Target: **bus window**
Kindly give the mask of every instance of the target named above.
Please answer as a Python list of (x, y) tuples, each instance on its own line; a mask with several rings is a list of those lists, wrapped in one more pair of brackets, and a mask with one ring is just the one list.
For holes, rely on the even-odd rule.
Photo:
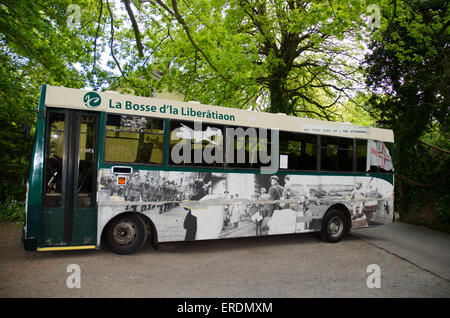
[(108, 115), (106, 125), (105, 162), (130, 163), (153, 164), (163, 164), (164, 134), (164, 120), (145, 117), (121, 115)]
[(393, 144), (385, 142), (372, 140), (368, 140), (367, 143), (367, 171), (371, 172), (392, 173), (393, 169), (393, 162), (392, 158)]
[(287, 169), (294, 170), (316, 170), (317, 146), (317, 137), (313, 135), (280, 131), (279, 144), (279, 150), (281, 155), (288, 155), (288, 164)]
[(366, 170), (367, 150), (367, 140), (356, 139), (356, 171), (361, 172), (365, 172)]
[(172, 120), (170, 126), (170, 140), (169, 163), (173, 165), (196, 166), (223, 167), (224, 157), (224, 131), (223, 126), (199, 122), (195, 123), (191, 121), (182, 121)]
[(226, 130), (226, 136), (227, 140), (226, 153), (227, 162), (226, 163), (228, 168), (243, 168), (248, 169), (266, 167), (270, 167), (272, 158), (272, 131), (269, 129), (258, 129), (251, 127), (236, 127), (228, 126)]
[(380, 172), (383, 173), (392, 173), (394, 168), (393, 167), (393, 143), (384, 142), (385, 148), (384, 159), (385, 157), (384, 167), (380, 168)]
[(334, 137), (326, 136), (321, 136), (321, 170), (328, 171), (346, 171), (350, 172), (353, 171), (353, 139), (347, 138)]
[(93, 203), (92, 196), (94, 187), (93, 178), (95, 174), (96, 165), (95, 164), (95, 151), (96, 147), (95, 143), (96, 137), (96, 116), (88, 115), (82, 115), (80, 121), (79, 143), (78, 156), (78, 162), (79, 164), (78, 169), (77, 206), (83, 208), (87, 208), (92, 207)]
[(61, 207), (62, 201), (62, 169), (64, 154), (65, 124), (65, 113), (49, 112), (49, 118), (47, 132), (47, 138), (48, 143), (47, 148), (47, 158), (45, 170), (46, 181), (45, 184), (45, 196), (44, 203), (46, 207)]

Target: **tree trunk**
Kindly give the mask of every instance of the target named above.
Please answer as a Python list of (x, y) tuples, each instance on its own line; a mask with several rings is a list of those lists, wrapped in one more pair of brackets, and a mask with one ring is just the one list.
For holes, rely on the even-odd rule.
[(282, 76), (282, 72), (278, 71), (279, 72), (274, 73), (270, 76), (269, 83), (268, 87), (270, 92), (270, 105), (269, 112), (274, 113), (284, 113), (289, 115), (292, 114), (292, 111), (289, 99), (286, 93), (285, 86), (286, 80), (286, 76)]

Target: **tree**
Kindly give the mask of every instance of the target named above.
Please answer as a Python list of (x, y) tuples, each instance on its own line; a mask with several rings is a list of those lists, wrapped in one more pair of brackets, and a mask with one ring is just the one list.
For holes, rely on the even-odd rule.
[(84, 71), (89, 67), (92, 60), (90, 52), (92, 36), (95, 31), (94, 25), (89, 22), (97, 15), (97, 7), (99, 3), (95, 1), (78, 1), (85, 9), (79, 26), (70, 29), (67, 23), (69, 16), (68, 7), (71, 1), (63, 1), (51, 2), (41, 0), (33, 1), (25, 1), (3, 0), (0, 5), (0, 98), (2, 102), (0, 106), (0, 169), (0, 202), (10, 196), (19, 199), (24, 197), (24, 185), (25, 175), (30, 163), (29, 158), (31, 147), (31, 142), (24, 142), (22, 133), (25, 125), (33, 125), (36, 117), (40, 85), (49, 84), (81, 88), (87, 84), (91, 75)]
[(450, 5), (448, 1), (394, 1), (383, 6), (385, 20), (380, 32), (376, 34), (370, 47), (373, 52), (366, 58), (367, 72), (367, 83), (376, 93), (369, 99), (371, 110), (377, 112), (379, 124), (394, 130), (396, 143), (395, 165), (397, 173), (398, 187), (398, 206), (402, 212), (407, 212), (411, 207), (411, 203), (417, 201), (425, 202), (425, 198), (433, 200), (438, 196), (447, 194), (450, 185), (449, 130), (450, 65), (448, 58), (450, 54)]
[[(358, 44), (361, 39), (362, 21), (361, 16), (365, 8), (361, 1), (310, 1), (220, 0), (176, 1), (150, 0), (132, 1), (140, 15), (133, 14), (130, 0), (122, 0), (132, 23), (132, 35), (135, 39), (135, 55), (150, 60), (151, 65), (140, 64), (137, 68), (144, 77), (146, 68), (157, 69), (163, 73), (162, 81), (152, 85), (166, 85), (185, 94), (186, 99), (197, 99), (205, 103), (241, 108), (262, 106), (266, 111), (331, 119), (337, 107), (362, 80), (358, 71), (359, 64), (357, 58), (363, 48)], [(132, 56), (131, 61), (136, 65), (136, 59)], [(130, 41), (123, 38), (118, 41)]]

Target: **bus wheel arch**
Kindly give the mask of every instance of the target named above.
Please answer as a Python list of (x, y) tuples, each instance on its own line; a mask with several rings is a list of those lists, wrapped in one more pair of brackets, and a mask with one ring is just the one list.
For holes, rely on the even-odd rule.
[(117, 215), (107, 222), (103, 228), (101, 237), (103, 241), (111, 251), (117, 254), (131, 254), (141, 249), (145, 244), (147, 240), (148, 232), (147, 220), (139, 213), (125, 212)]
[(151, 240), (152, 247), (156, 250), (157, 250), (158, 244), (158, 235), (156, 227), (151, 219), (146, 215), (142, 213), (135, 213), (138, 214), (140, 218), (141, 217), (146, 224), (148, 228), (149, 232), (149, 237)]
[(350, 212), (347, 207), (343, 204), (337, 203), (328, 208), (322, 219), (321, 229), (319, 233), (320, 237), (323, 241), (331, 242), (332, 243), (339, 242), (344, 236), (350, 232), (351, 228), (351, 217)]

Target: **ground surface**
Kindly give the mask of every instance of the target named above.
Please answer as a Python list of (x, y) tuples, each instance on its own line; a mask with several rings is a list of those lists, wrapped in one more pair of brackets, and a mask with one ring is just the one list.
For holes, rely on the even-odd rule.
[[(169, 243), (161, 244), (157, 252), (148, 244), (137, 254), (126, 256), (115, 255), (105, 249), (98, 251), (38, 252), (25, 252), (20, 244), (21, 224), (0, 222), (0, 297), (292, 297), (450, 297), (450, 282), (441, 275), (434, 274), (431, 269), (414, 265), (408, 260), (376, 246), (370, 242), (369, 231), (363, 240), (351, 234), (338, 244), (320, 242), (315, 234), (308, 234), (193, 242)], [(80, 288), (68, 288), (66, 282), (71, 273), (66, 272), (69, 264), (77, 264), (81, 270)], [(366, 268), (371, 264), (377, 264), (381, 272), (380, 288), (368, 288), (367, 283), (369, 275)], [(362, 236), (360, 230), (356, 235)]]
[(425, 228), (403, 223), (396, 222), (391, 224), (374, 228), (353, 230), (353, 234), (404, 259), (443, 278), (450, 281), (450, 235)]

